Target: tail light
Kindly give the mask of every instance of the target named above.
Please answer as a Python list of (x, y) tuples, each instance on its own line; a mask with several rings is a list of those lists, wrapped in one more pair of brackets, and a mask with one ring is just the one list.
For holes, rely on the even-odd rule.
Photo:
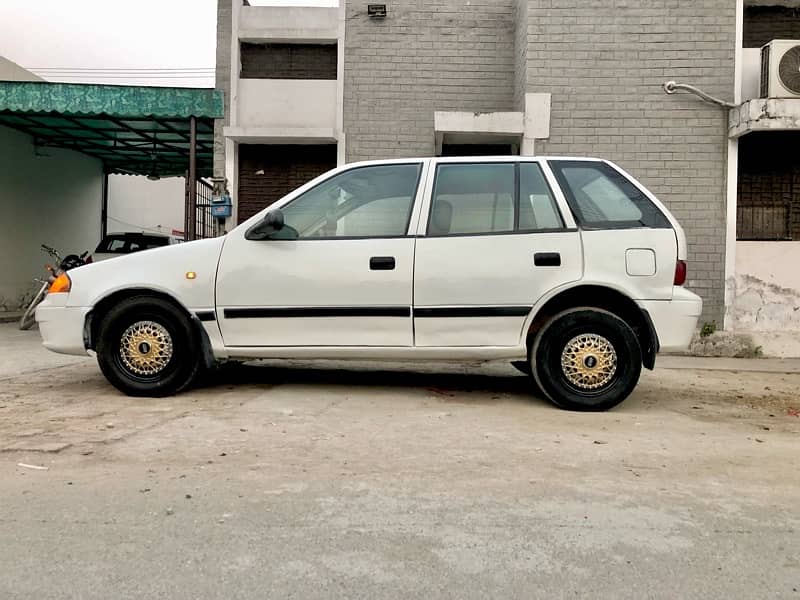
[(687, 275), (687, 266), (685, 261), (681, 260), (677, 260), (676, 263), (674, 278), (674, 285), (679, 286), (683, 285), (685, 283)]
[(89, 255), (84, 259), (84, 263), (87, 264), (91, 264), (93, 261), (93, 259), (91, 255)]

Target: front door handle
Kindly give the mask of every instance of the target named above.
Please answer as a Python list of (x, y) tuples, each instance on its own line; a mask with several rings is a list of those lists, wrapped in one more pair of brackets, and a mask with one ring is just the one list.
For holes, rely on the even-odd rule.
[(561, 266), (561, 258), (560, 253), (556, 252), (538, 252), (534, 254), (534, 266)]
[(375, 257), (370, 257), (370, 270), (394, 270), (396, 265), (395, 258), (391, 256), (379, 256)]

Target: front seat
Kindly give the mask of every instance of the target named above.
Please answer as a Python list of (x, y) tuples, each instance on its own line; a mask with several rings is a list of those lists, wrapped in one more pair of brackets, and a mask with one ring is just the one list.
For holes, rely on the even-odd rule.
[(429, 230), (429, 235), (446, 235), (450, 233), (453, 213), (453, 207), (450, 202), (438, 199), (434, 201), (434, 206), (431, 218)]

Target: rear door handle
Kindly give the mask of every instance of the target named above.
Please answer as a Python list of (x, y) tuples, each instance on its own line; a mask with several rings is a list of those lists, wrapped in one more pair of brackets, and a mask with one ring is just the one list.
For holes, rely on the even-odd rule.
[(375, 257), (370, 257), (370, 270), (394, 270), (396, 265), (394, 257), (390, 256), (379, 256)]
[(556, 252), (538, 252), (534, 254), (534, 266), (561, 266), (561, 258), (560, 253)]

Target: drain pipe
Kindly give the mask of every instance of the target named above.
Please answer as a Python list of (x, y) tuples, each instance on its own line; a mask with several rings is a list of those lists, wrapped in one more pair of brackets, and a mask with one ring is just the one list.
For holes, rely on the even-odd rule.
[(738, 105), (717, 98), (706, 93), (694, 86), (687, 84), (682, 84), (671, 80), (665, 82), (662, 86), (664, 92), (671, 95), (679, 91), (685, 91), (693, 94), (705, 101), (719, 106), (726, 109), (734, 108)]

